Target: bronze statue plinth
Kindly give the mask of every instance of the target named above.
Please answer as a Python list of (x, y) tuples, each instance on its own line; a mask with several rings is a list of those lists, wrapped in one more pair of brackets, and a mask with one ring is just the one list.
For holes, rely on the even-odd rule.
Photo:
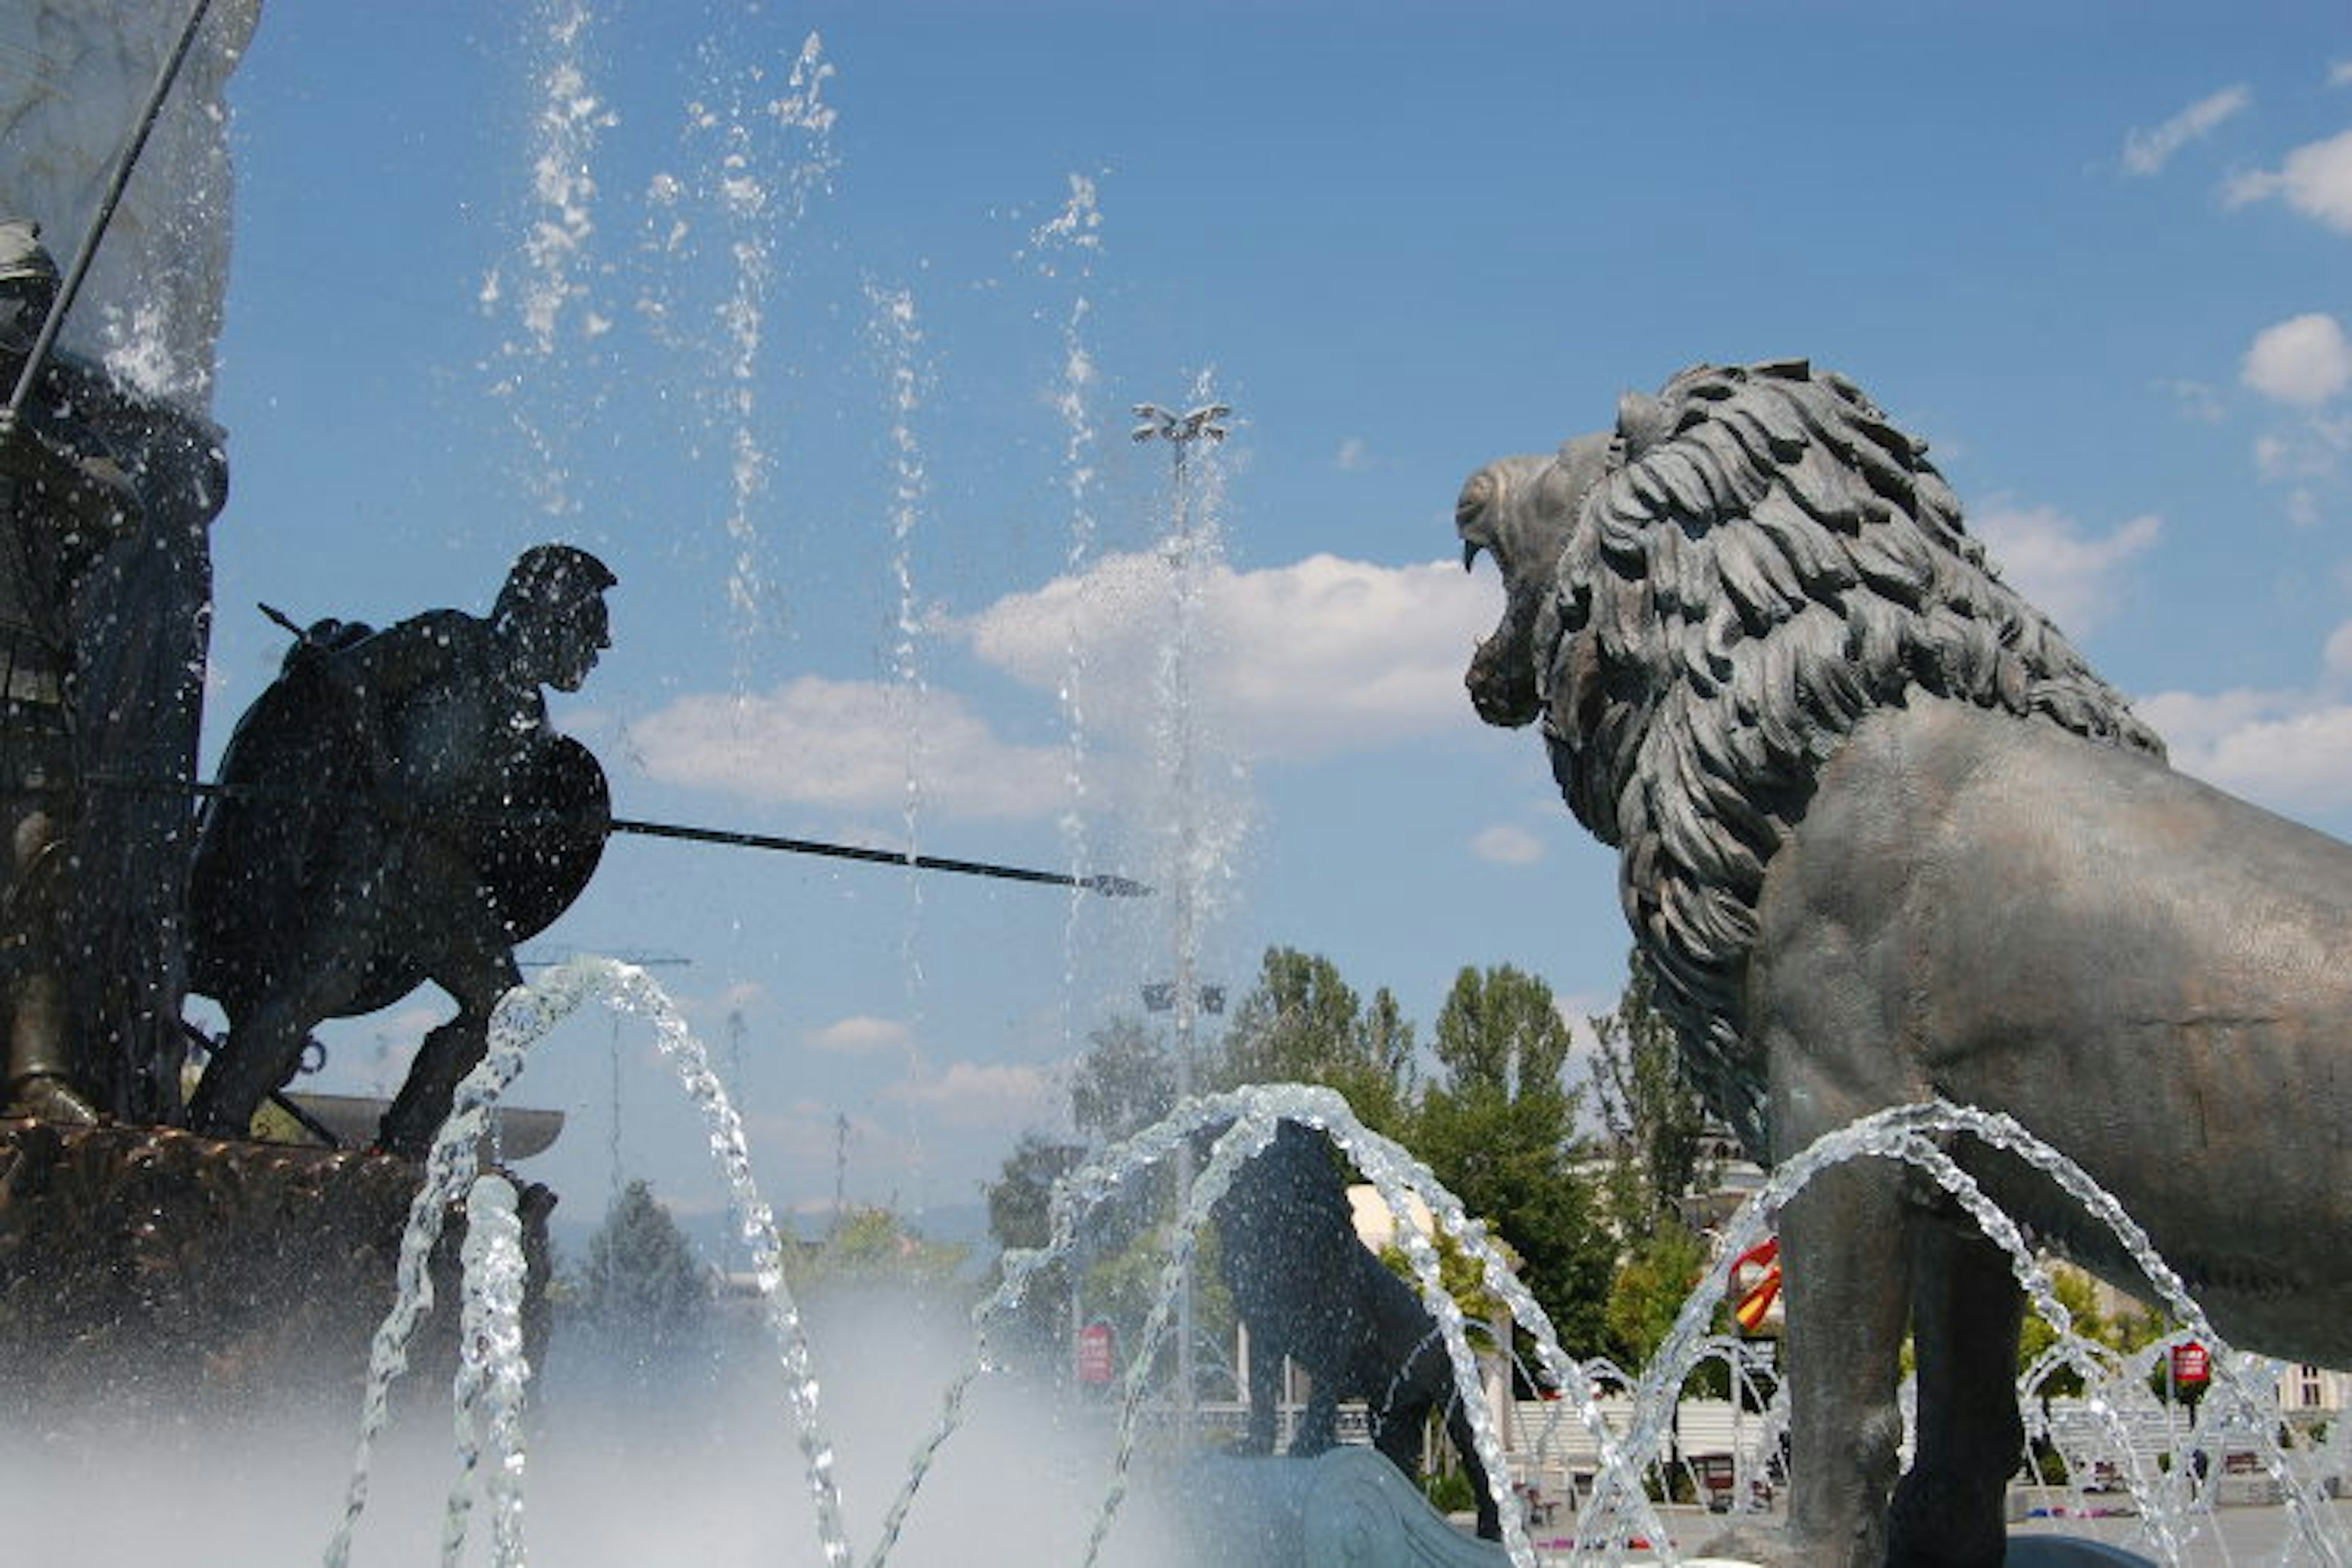
[[(0, 1421), (34, 1410), (74, 1419), (182, 1405), (225, 1415), (264, 1413), (287, 1400), (357, 1399), (364, 1385), (371, 1337), (391, 1306), (400, 1239), (423, 1175), (416, 1164), (384, 1155), (208, 1139), (172, 1129), (73, 1126), (0, 1118)], [(456, 1366), (462, 1212), (451, 1213), (433, 1260), (436, 1306), (410, 1352), (410, 1386), (446, 1389)], [(542, 1185), (519, 1184), (529, 1279), (525, 1313), (526, 1354), (540, 1362), (547, 1341), (548, 1220), (556, 1198)]]

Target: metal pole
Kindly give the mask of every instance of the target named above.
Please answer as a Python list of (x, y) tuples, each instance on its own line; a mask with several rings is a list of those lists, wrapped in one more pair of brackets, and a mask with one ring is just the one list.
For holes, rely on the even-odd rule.
[[(1219, 421), (1232, 410), (1224, 404), (1203, 405), (1179, 416), (1148, 403), (1133, 408), (1141, 422), (1131, 433), (1135, 440), (1166, 439), (1171, 447), (1171, 552), (1179, 574), (1189, 565), (1192, 546), (1188, 504), (1187, 448), (1196, 439), (1222, 440), (1227, 433)], [(1180, 1102), (1192, 1095), (1200, 988), (1197, 969), (1197, 921), (1192, 879), (1187, 868), (1180, 866), (1175, 898), (1176, 1089)], [(1196, 1423), (1194, 1278), (1189, 1255), (1182, 1272), (1178, 1304), (1177, 1426), (1180, 1445), (1190, 1446)], [(1173, 773), (1180, 853), (1188, 856), (1198, 833), (1192, 733), (1188, 715), (1178, 717)], [(1186, 603), (1181, 586), (1177, 599), (1180, 619), (1175, 637), (1176, 684), (1180, 692), (1189, 689), (1191, 650)], [(1179, 1193), (1189, 1194), (1195, 1174), (1191, 1142), (1179, 1141), (1175, 1163)]]
[[(1192, 877), (1188, 867), (1179, 866), (1175, 881), (1176, 959), (1177, 1090), (1180, 1102), (1192, 1097), (1197, 1012), (1196, 931)], [(1188, 1253), (1179, 1301), (1178, 1415), (1180, 1446), (1190, 1447), (1196, 1430), (1195, 1279)], [(1192, 774), (1192, 731), (1189, 711), (1177, 721), (1175, 782), (1180, 853), (1189, 860), (1198, 831)], [(1186, 483), (1186, 441), (1171, 437), (1174, 495), (1172, 500), (1173, 534), (1178, 551), (1189, 552)], [(1191, 1141), (1180, 1142), (1177, 1153), (1180, 1202), (1187, 1202), (1196, 1174)], [(1177, 647), (1179, 689), (1189, 693), (1191, 671), (1190, 627), (1179, 626)], [(1185, 557), (1180, 555), (1179, 571), (1184, 570)], [(1179, 588), (1180, 616), (1184, 599)]]
[(208, 10), (211, 0), (195, 0), (173, 51), (159, 72), (142, 113), (118, 158), (96, 214), (64, 279), (9, 398), (7, 412), (11, 421), (20, 419), (72, 305), (166, 98)]

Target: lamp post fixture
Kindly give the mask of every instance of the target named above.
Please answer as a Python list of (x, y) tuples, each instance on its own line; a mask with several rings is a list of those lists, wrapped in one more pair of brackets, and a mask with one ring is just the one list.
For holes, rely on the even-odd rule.
[[(1172, 489), (1167, 556), (1180, 574), (1191, 559), (1193, 544), (1187, 489), (1187, 459), (1191, 447), (1201, 439), (1222, 443), (1228, 432), (1223, 422), (1233, 409), (1220, 401), (1197, 405), (1179, 415), (1148, 401), (1131, 407), (1138, 422), (1129, 434), (1138, 444), (1165, 439), (1171, 450)], [(1209, 1011), (1222, 1012), (1222, 988), (1202, 988), (1197, 977), (1197, 899), (1189, 864), (1179, 864), (1174, 907), (1176, 973), (1167, 999), (1176, 1016), (1175, 1080), (1179, 1102), (1192, 1096), (1196, 1021), (1213, 989), (1216, 1000)], [(1190, 1443), (1195, 1424), (1194, 1288), (1188, 1258), (1178, 1300), (1177, 1415), (1180, 1443)], [(1175, 714), (1175, 755), (1171, 771), (1180, 854), (1188, 863), (1198, 832), (1192, 733), (1189, 713)], [(1181, 700), (1189, 689), (1192, 637), (1188, 597), (1180, 584), (1177, 595), (1179, 620), (1172, 646), (1174, 694)], [(1179, 1192), (1189, 1194), (1194, 1177), (1192, 1144), (1186, 1139), (1175, 1150)], [(1161, 1011), (1154, 995), (1160, 987), (1146, 987), (1146, 1006)]]
[(1202, 437), (1221, 442), (1228, 433), (1220, 422), (1233, 412), (1230, 405), (1219, 402), (1198, 406), (1178, 416), (1150, 402), (1134, 405), (1132, 411), (1139, 422), (1130, 434), (1139, 443), (1160, 437), (1178, 444), (1181, 463), (1182, 443)]

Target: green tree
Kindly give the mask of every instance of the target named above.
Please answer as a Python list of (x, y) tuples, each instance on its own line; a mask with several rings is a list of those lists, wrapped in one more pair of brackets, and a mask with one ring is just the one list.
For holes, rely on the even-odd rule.
[[(1050, 1236), (1050, 1201), (1054, 1183), (1075, 1167), (1085, 1152), (1081, 1146), (1054, 1141), (1034, 1131), (1024, 1132), (1003, 1163), (999, 1179), (985, 1185), (991, 1233), (1003, 1251), (1042, 1248)], [(1016, 1326), (1012, 1334), (1041, 1365), (1054, 1365), (1060, 1355), (1062, 1328), (1069, 1309), (1070, 1281), (1067, 1259), (1060, 1259), (1031, 1274), (1029, 1284), (1014, 1310)], [(985, 1280), (986, 1291), (992, 1293), (1004, 1279), (1002, 1255)]]
[[(1647, 1365), (1667, 1335), (1710, 1261), (1706, 1242), (1670, 1215), (1630, 1246), (1611, 1279), (1605, 1310), (1608, 1352), (1622, 1366), (1631, 1371)], [(1716, 1326), (1722, 1327), (1728, 1309), (1718, 1309)]]
[[(2163, 1331), (2153, 1314), (2126, 1310), (2111, 1315), (2101, 1309), (2098, 1284), (2088, 1273), (2070, 1264), (2053, 1260), (2048, 1265), (2053, 1296), (2069, 1314), (2075, 1335), (2119, 1354), (2128, 1354), (2152, 1342)], [(2020, 1335), (2018, 1366), (2021, 1376), (2057, 1342), (2056, 1331), (2029, 1303)], [(2077, 1396), (2084, 1391), (2080, 1374), (2069, 1366), (2060, 1365), (2042, 1380), (2039, 1391), (2045, 1405), (2052, 1398)], [(2155, 1384), (2161, 1389), (2160, 1375)]]
[(1608, 1184), (1612, 1215), (1628, 1241), (1637, 1243), (1680, 1221), (1677, 1201), (1703, 1177), (1702, 1139), (1708, 1121), (1704, 1106), (1683, 1066), (1675, 1027), (1653, 1005), (1654, 979), (1647, 961), (1637, 949), (1629, 961), (1629, 979), (1615, 1012), (1589, 1019), (1599, 1041), (1590, 1079), (1611, 1144), (1612, 1165)]
[(822, 1242), (792, 1257), (787, 1267), (796, 1288), (846, 1284), (893, 1284), (929, 1289), (946, 1283), (961, 1267), (969, 1252), (966, 1247), (926, 1239), (892, 1210), (878, 1206), (853, 1205), (841, 1215)]
[(1171, 1048), (1165, 1037), (1131, 1016), (1116, 1017), (1089, 1035), (1089, 1047), (1076, 1068), (1071, 1089), (1073, 1121), (1080, 1131), (1107, 1142), (1121, 1140), (1163, 1118), (1176, 1102), (1176, 1072)]
[(1083, 1147), (1052, 1140), (1034, 1131), (1023, 1133), (1002, 1166), (999, 1179), (984, 1185), (991, 1234), (1003, 1249), (1033, 1249), (1045, 1247), (1049, 1236), (1051, 1194), (1055, 1183), (1076, 1167), (1085, 1153)]
[(604, 1354), (643, 1372), (672, 1364), (681, 1354), (709, 1348), (712, 1301), (710, 1276), (668, 1210), (656, 1200), (647, 1181), (633, 1178), (613, 1200), (598, 1230), (592, 1236), (576, 1300), (581, 1317), (600, 1341)]
[(1423, 1091), (1408, 1142), (1443, 1183), (1521, 1255), (1523, 1279), (1570, 1352), (1589, 1354), (1605, 1337), (1604, 1309), (1615, 1253), (1592, 1185), (1573, 1168), (1573, 1128), (1578, 1095), (1563, 1076), (1571, 1037), (1545, 983), (1507, 965), (1482, 972), (1466, 966), (1459, 973), (1435, 1023), (1433, 1047), (1444, 1075)]
[(1263, 957), (1259, 977), (1236, 1009), (1218, 1058), (1203, 1075), (1203, 1087), (1226, 1089), (1252, 1083), (1295, 1082), (1326, 1085), (1340, 1093), (1365, 1125), (1393, 1137), (1404, 1130), (1414, 1098), (1414, 1031), (1390, 991), (1379, 990), (1368, 1009), (1329, 959), (1286, 947), (1269, 947)]

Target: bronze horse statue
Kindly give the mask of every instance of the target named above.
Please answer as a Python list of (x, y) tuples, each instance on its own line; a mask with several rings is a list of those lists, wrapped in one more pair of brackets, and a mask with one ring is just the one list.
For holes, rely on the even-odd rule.
[[(1507, 593), (1502, 626), (1476, 652), (1466, 683), (1484, 720), (1541, 729), (1569, 807), (1621, 857), (1621, 900), (1698, 1084), (1760, 1159), (1781, 1159), (1874, 1110), (1939, 1099), (2005, 1113), (2088, 1171), (2145, 1229), (2223, 1337), (2277, 1357), (2344, 1365), (2352, 1350), (2352, 848), (2170, 770), (2160, 742), (2041, 614), (2000, 581), (1927, 455), (1846, 379), (1787, 362), (1687, 371), (1553, 456), (1501, 458), (1468, 479), (1456, 515), (1466, 560), (1494, 554)], [(1781, 1215), (1792, 1414), (1789, 1561), (1808, 1565), (1997, 1564), (2004, 1558), (2003, 1490), (2022, 1449), (2013, 1369), (2023, 1302), (2007, 1258), (1935, 1187), (1895, 1162), (1843, 1163), (1803, 1189)], [(2036, 1240), (2145, 1295), (2151, 1288), (2112, 1237), (2018, 1158), (1959, 1138), (1950, 1154)], [(1916, 1456), (1897, 1477), (1899, 1357), (1909, 1331), (1919, 1379)]]

